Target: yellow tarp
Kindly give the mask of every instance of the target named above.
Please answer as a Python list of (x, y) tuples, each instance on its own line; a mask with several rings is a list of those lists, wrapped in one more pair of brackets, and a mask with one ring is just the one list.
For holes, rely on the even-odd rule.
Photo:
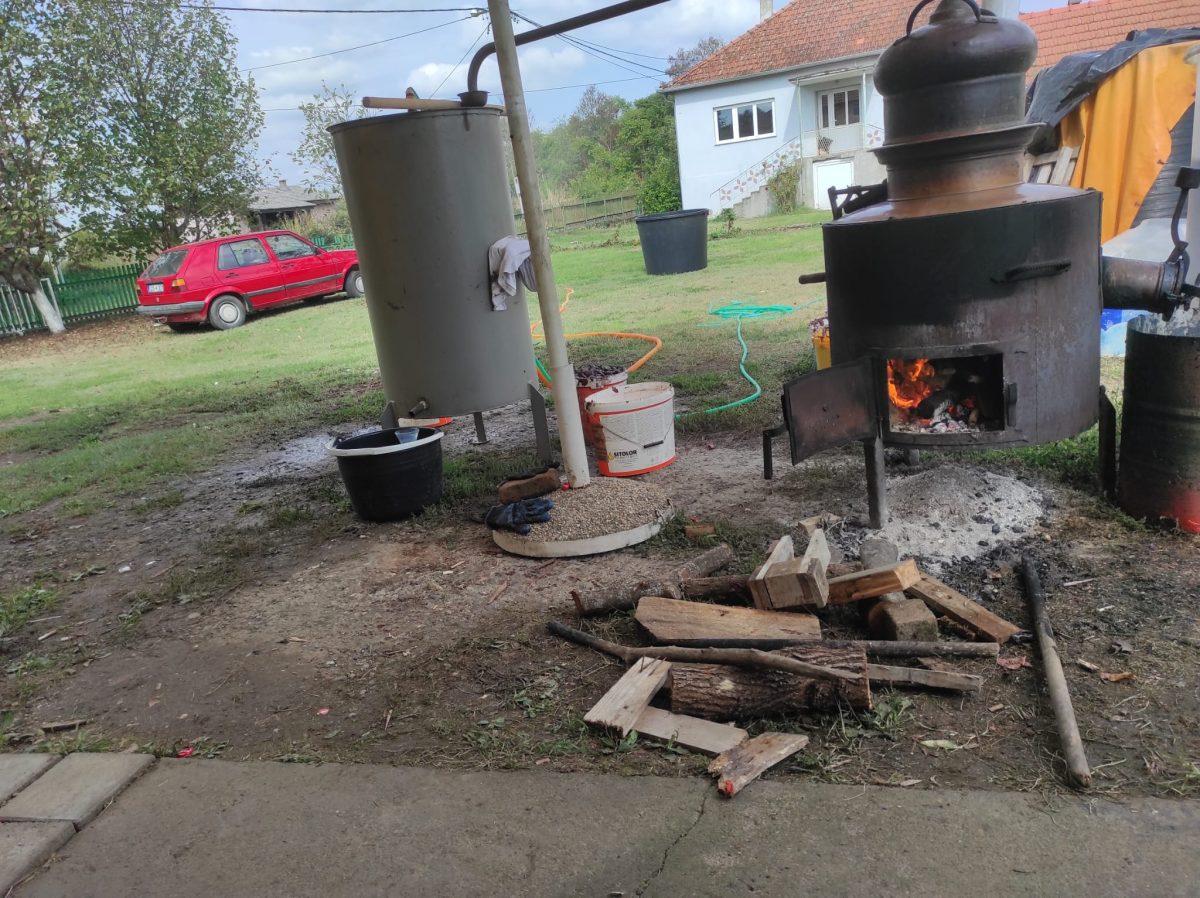
[(1099, 189), (1103, 194), (1102, 242), (1130, 228), (1145, 196), (1171, 152), (1171, 131), (1195, 100), (1196, 68), (1183, 60), (1186, 52), (1200, 43), (1193, 41), (1154, 47), (1142, 51), (1102, 82), (1098, 89), (1059, 123), (1060, 144), (1081, 148), (1071, 182), (1072, 187)]

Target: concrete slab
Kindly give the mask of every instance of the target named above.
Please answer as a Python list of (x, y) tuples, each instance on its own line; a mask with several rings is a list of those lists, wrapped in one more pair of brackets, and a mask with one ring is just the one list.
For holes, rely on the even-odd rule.
[(153, 756), (142, 754), (75, 753), (67, 756), (0, 808), (0, 821), (69, 820), (78, 830), (95, 817), (109, 802), (153, 763)]
[(60, 755), (27, 753), (29, 754), (0, 754), (0, 803), (6, 801), (34, 780), (60, 759)]
[(0, 823), (0, 894), (7, 895), (12, 887), (47, 859), (57, 849), (67, 842), (76, 833), (73, 824), (65, 821), (47, 822), (24, 822)]
[(1019, 794), (757, 782), (732, 801), (719, 798), (707, 778), (672, 779), (521, 772), (474, 773), (381, 767), (165, 760), (134, 784), (108, 811), (73, 839), (59, 861), (20, 887), (17, 898), (59, 898), (64, 895), (262, 896), (525, 895), (729, 895), (882, 896), (1039, 895), (1146, 896), (1195, 895), (1200, 876), (1200, 802), (1132, 798), (1119, 806), (1099, 799), (1059, 798)]

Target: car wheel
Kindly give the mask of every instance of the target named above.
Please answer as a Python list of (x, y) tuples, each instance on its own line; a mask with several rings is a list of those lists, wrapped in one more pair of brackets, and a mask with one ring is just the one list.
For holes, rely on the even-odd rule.
[(362, 297), (365, 293), (361, 271), (357, 268), (353, 268), (347, 275), (344, 286), (345, 293), (351, 298), (357, 298)]
[(209, 323), (216, 329), (223, 330), (235, 328), (242, 325), (246, 319), (246, 308), (242, 301), (234, 296), (227, 295), (218, 297), (211, 302), (208, 314)]

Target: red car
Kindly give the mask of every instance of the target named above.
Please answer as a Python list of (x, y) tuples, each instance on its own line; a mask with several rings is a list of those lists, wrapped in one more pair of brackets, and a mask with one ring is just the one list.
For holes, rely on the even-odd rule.
[(229, 329), (243, 325), (249, 312), (343, 291), (350, 297), (363, 296), (363, 283), (355, 250), (322, 250), (291, 231), (275, 230), (218, 238), (172, 248), (162, 252), (137, 280), (139, 314), (164, 319), (173, 330), (184, 330), (205, 322), (218, 329)]

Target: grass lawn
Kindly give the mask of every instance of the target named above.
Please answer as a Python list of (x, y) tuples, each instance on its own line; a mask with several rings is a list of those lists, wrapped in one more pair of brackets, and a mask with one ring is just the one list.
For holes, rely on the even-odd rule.
[[(59, 341), (45, 337), (0, 342), (0, 518), (54, 503), (62, 514), (81, 514), (149, 490), (158, 482), (213, 466), (231, 453), (245, 453), (257, 438), (291, 434), (374, 417), (382, 405), (368, 320), (361, 301), (328, 301), (252, 318), (247, 326), (231, 331), (176, 334), (133, 320), (84, 328)], [(560, 292), (573, 291), (564, 315), (567, 332), (634, 331), (661, 337), (665, 347), (635, 377), (670, 381), (676, 388), (678, 406), (694, 413), (681, 420), (681, 429), (760, 429), (778, 417), (777, 388), (786, 379), (811, 369), (814, 362), (805, 324), (824, 310), (823, 287), (797, 285), (798, 274), (822, 269), (820, 223), (826, 213), (806, 211), (737, 223), (733, 231), (713, 223), (707, 270), (655, 279), (644, 274), (634, 224), (554, 235), (554, 260)], [(750, 304), (787, 304), (795, 310), (784, 317), (744, 322), (743, 332), (750, 349), (748, 371), (763, 385), (764, 397), (752, 404), (710, 416), (697, 412), (747, 395), (751, 388), (739, 374), (735, 323), (710, 316), (710, 308), (738, 301)], [(572, 360), (631, 363), (646, 350), (642, 341), (588, 338), (571, 340)]]

